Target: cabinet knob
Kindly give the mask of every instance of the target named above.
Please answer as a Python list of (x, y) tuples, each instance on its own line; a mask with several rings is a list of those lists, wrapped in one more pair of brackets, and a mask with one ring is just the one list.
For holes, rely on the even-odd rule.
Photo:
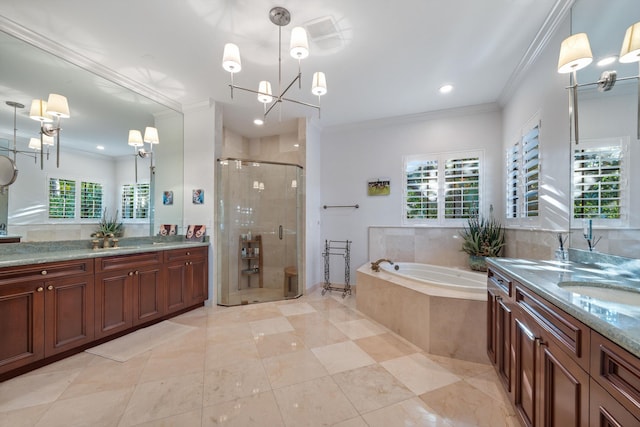
[(502, 301), (503, 301), (503, 297), (501, 296), (496, 296), (495, 300), (499, 302)]
[(47, 271), (46, 270), (42, 270), (41, 273), (41, 275), (47, 275)]
[(139, 273), (140, 272), (136, 270), (135, 273), (135, 275), (138, 275)]
[(186, 251), (186, 255), (189, 256), (192, 254), (188, 251), (187, 253)]
[(54, 289), (53, 285), (50, 285), (46, 288), (50, 291)]
[(43, 292), (44, 288), (41, 286), (37, 288), (36, 291), (39, 292)]
[(133, 276), (134, 272), (129, 272), (128, 274), (129, 276)]
[(547, 346), (547, 343), (542, 340), (543, 339), (538, 337), (534, 339), (538, 347)]

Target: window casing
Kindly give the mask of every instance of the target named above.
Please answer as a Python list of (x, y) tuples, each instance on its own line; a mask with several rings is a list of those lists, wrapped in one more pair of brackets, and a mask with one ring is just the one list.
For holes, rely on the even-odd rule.
[(122, 187), (121, 199), (122, 215), (123, 220), (143, 220), (149, 218), (150, 202), (150, 183), (139, 183), (137, 184), (124, 184)]
[(574, 147), (573, 154), (573, 186), (572, 215), (574, 219), (592, 219), (597, 223), (614, 226), (624, 224), (627, 217), (625, 210), (627, 206), (628, 190), (626, 186), (626, 169), (625, 160), (628, 144), (619, 138), (594, 141), (581, 141), (579, 145)]
[(407, 224), (429, 224), (436, 225), (444, 223), (462, 223), (466, 219), (478, 213), (481, 206), (482, 172), (481, 167), (483, 155), (481, 150), (461, 153), (441, 153), (409, 156), (405, 158), (404, 172), (403, 211), (403, 222)]

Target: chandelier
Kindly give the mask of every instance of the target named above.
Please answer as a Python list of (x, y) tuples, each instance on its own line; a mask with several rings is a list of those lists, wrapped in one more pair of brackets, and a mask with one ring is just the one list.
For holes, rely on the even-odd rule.
[(282, 27), (288, 25), (291, 19), (290, 11), (282, 7), (273, 7), (269, 13), (269, 20), (278, 27), (278, 94), (274, 95), (269, 81), (264, 80), (259, 83), (257, 90), (247, 88), (235, 85), (233, 80), (234, 74), (241, 71), (241, 60), (238, 46), (232, 43), (227, 43), (224, 48), (222, 67), (231, 74), (230, 90), (232, 100), (234, 89), (257, 94), (257, 98), (264, 106), (264, 119), (272, 111), (275, 106), (285, 101), (294, 103), (317, 109), (320, 117), (320, 97), (328, 92), (324, 72), (317, 72), (313, 74), (311, 93), (319, 97), (317, 105), (292, 99), (285, 96), (290, 89), (297, 81), (299, 89), (301, 89), (301, 60), (309, 56), (309, 49), (306, 31), (301, 27), (292, 28), (290, 46), (290, 53), (293, 58), (298, 60), (298, 75), (284, 88), (282, 82)]

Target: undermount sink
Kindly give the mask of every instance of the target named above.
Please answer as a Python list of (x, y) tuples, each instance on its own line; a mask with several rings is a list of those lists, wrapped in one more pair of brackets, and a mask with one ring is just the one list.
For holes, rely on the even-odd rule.
[(619, 304), (634, 305), (640, 305), (640, 289), (636, 291), (628, 289), (612, 287), (605, 285), (599, 285), (598, 283), (584, 282), (562, 282), (557, 285), (564, 290), (577, 294), (591, 297), (600, 300)]

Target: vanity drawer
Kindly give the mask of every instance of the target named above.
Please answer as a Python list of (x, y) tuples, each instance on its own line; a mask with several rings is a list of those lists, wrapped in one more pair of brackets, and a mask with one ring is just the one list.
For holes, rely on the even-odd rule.
[(550, 338), (554, 340), (564, 351), (586, 371), (589, 371), (589, 356), (590, 328), (583, 324), (545, 300), (536, 295), (525, 288), (520, 286), (515, 286), (515, 300), (517, 305), (535, 319), (543, 329), (547, 331)]
[(194, 248), (174, 249), (165, 251), (164, 259), (166, 263), (167, 262), (177, 261), (198, 258), (207, 258), (207, 247), (196, 247)]
[(54, 278), (67, 277), (86, 274), (94, 272), (94, 264), (92, 259), (82, 259), (80, 260), (68, 261), (49, 263), (24, 265), (24, 266), (7, 267), (0, 269), (0, 285), (13, 283), (26, 280), (46, 280)]
[(591, 376), (621, 404), (636, 417), (640, 419), (640, 359), (596, 332), (591, 331)]
[(139, 269), (148, 266), (153, 266), (157, 265), (162, 261), (163, 253), (162, 251), (155, 251), (153, 252), (149, 252), (134, 254), (114, 256), (103, 257), (95, 259), (95, 268), (97, 272), (112, 271), (124, 269)]
[(493, 268), (488, 268), (488, 280), (505, 293), (510, 297), (512, 297), (513, 281), (507, 276), (501, 273), (500, 271)]

